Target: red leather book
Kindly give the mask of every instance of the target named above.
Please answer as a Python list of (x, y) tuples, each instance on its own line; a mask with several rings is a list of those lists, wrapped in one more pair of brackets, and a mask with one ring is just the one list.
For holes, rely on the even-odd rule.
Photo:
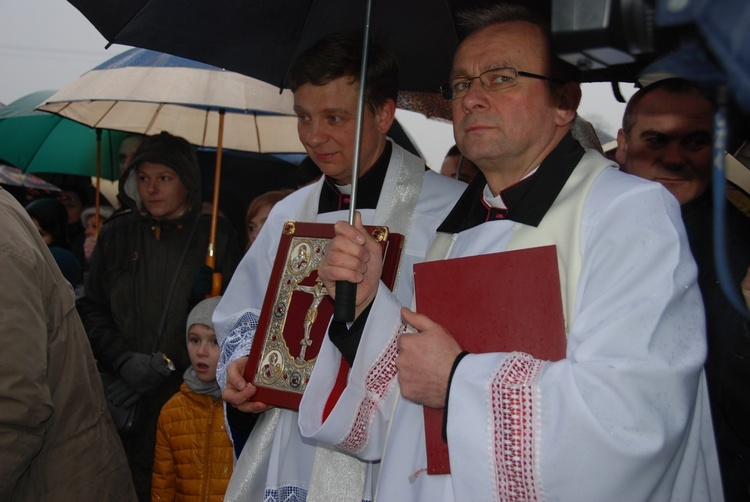
[[(335, 236), (333, 224), (288, 222), (284, 227), (245, 371), (244, 378), (258, 388), (253, 400), (276, 406), (297, 410), (312, 371), (330, 320), (333, 314), (334, 303), (317, 276), (317, 270), (326, 245)], [(403, 235), (389, 232), (386, 227), (366, 226), (368, 230), (382, 243), (384, 255), (383, 281), (389, 288), (393, 288), (400, 259)]]
[[(566, 339), (555, 245), (469, 257), (420, 263), (414, 266), (416, 309), (445, 327), (465, 350), (475, 353), (521, 351), (540, 359), (554, 361), (564, 358), (566, 353)], [(444, 410), (424, 407), (428, 474), (450, 474), (448, 446), (442, 437)]]

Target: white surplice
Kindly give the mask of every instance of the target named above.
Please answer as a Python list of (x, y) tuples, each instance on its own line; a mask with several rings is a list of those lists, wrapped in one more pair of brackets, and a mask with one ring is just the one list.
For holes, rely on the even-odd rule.
[[(589, 170), (587, 192), (577, 195), (582, 200), (579, 221), (558, 223), (571, 232), (551, 228), (541, 240), (556, 243), (563, 257), (561, 275), (568, 338), (566, 359), (556, 362), (543, 362), (521, 353), (469, 354), (460, 362), (453, 377), (448, 405), (447, 434), (452, 474), (427, 475), (422, 407), (399, 396), (395, 367), (396, 339), (405, 328), (399, 314), (400, 301), (382, 286), (372, 307), (346, 388), (327, 420), (321, 422), (322, 406), (330, 391), (341, 354), (329, 341), (324, 342), (300, 409), (299, 423), (303, 436), (339, 446), (367, 460), (382, 460), (376, 499), (382, 501), (505, 501), (515, 500), (606, 501), (706, 501), (723, 499), (702, 365), (706, 354), (704, 315), (693, 262), (676, 200), (660, 186), (601, 166), (605, 159), (589, 151), (574, 172)], [(513, 234), (525, 232), (533, 237), (535, 229), (509, 220), (491, 221), (453, 235), (449, 258), (501, 252), (513, 247)], [(491, 295), (493, 291), (477, 291), (476, 295)]]
[[(361, 209), (363, 223), (367, 225), (387, 225), (392, 230), (406, 235), (396, 287), (398, 296), (406, 301), (413, 295), (411, 272), (414, 263), (422, 261), (432, 236), (467, 185), (425, 169), (424, 162), (393, 143), (390, 161), (376, 209)], [(223, 388), (226, 382), (225, 367), (230, 361), (248, 354), (254, 333), (251, 329), (232, 331), (245, 312), (259, 311), (264, 299), (284, 222), (290, 220), (330, 223), (348, 219), (348, 210), (317, 214), (318, 202), (324, 180), (320, 179), (317, 183), (294, 192), (274, 206), (258, 237), (242, 260), (213, 316), (213, 321), (222, 350), (217, 379)], [(297, 423), (298, 413), (288, 410), (275, 410), (261, 415), (240, 458), (228, 492), (229, 498), (249, 496), (249, 500), (260, 500), (259, 490), (266, 490), (262, 500), (285, 500), (289, 496), (296, 496), (295, 500), (303, 500), (307, 495), (316, 452), (316, 442), (301, 437)], [(371, 467), (368, 463), (364, 491), (361, 498), (357, 493), (351, 499), (371, 500)], [(251, 446), (261, 443), (266, 459), (241, 458), (260, 455)], [(327, 487), (323, 486), (316, 491), (325, 501)]]

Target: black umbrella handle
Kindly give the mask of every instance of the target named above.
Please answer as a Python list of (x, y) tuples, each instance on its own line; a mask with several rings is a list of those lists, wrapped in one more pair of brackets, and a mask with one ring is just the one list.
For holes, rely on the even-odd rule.
[(334, 310), (334, 321), (341, 322), (350, 322), (354, 321), (355, 315), (355, 307), (357, 284), (346, 281), (336, 281), (336, 298)]

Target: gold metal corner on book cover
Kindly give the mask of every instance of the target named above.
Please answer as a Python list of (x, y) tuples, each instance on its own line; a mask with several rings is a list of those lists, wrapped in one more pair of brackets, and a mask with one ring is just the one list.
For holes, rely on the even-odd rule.
[(376, 240), (378, 242), (383, 242), (387, 240), (389, 231), (387, 226), (378, 226), (372, 231), (372, 235)]

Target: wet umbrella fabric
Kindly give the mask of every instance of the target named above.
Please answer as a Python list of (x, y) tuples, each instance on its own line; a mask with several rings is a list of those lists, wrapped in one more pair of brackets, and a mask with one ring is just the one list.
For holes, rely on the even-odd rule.
[[(39, 91), (20, 98), (0, 110), (0, 159), (26, 172), (39, 173), (57, 173), (88, 176), (96, 176), (97, 148), (97, 135), (94, 129), (65, 118), (34, 110), (35, 107), (51, 95), (55, 91)], [(102, 133), (102, 177), (112, 180), (119, 178), (118, 158), (119, 144), (129, 134), (121, 132), (105, 130)]]

